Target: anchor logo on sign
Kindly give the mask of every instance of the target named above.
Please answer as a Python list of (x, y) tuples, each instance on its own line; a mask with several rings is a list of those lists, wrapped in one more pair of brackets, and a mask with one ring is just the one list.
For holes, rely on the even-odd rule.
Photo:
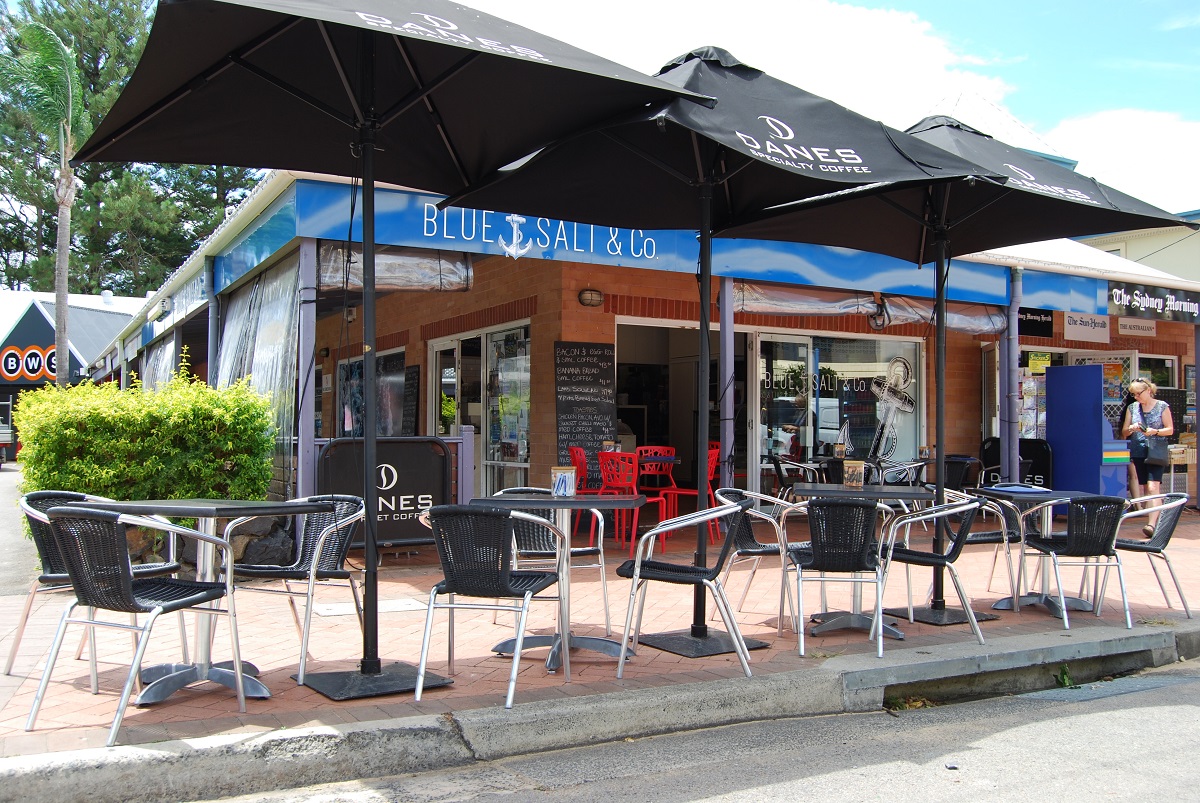
[(877, 404), (878, 424), (869, 453), (869, 457), (881, 459), (890, 457), (897, 447), (898, 437), (895, 424), (895, 419), (898, 413), (912, 413), (916, 405), (915, 399), (904, 390), (912, 383), (912, 366), (904, 357), (895, 357), (889, 363), (887, 377), (880, 376), (873, 378), (871, 389), (873, 395), (878, 399)]
[(532, 248), (532, 242), (522, 244), (525, 239), (520, 229), (520, 225), (526, 222), (526, 218), (516, 214), (510, 214), (504, 219), (512, 225), (512, 245), (508, 244), (502, 235), (498, 237), (497, 241), (504, 253), (515, 260), (526, 255)]

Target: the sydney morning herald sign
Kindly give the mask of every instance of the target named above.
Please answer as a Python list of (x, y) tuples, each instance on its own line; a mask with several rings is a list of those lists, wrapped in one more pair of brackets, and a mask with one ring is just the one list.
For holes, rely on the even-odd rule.
[(1166, 288), (1109, 281), (1108, 286), (1108, 314), (1112, 315), (1191, 323), (1200, 323), (1200, 294)]

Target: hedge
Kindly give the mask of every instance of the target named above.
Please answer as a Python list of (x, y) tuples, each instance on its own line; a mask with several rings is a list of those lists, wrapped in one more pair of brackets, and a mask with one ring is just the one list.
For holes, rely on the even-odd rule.
[(68, 388), (52, 384), (21, 393), (13, 419), (22, 441), (23, 492), (45, 489), (69, 490), (123, 499), (210, 498), (235, 499), (265, 499), (271, 478), (274, 437), (269, 401), (243, 382), (217, 390), (181, 371), (164, 386), (152, 391), (144, 390), (139, 381), (123, 391), (115, 382), (97, 385), (89, 381)]

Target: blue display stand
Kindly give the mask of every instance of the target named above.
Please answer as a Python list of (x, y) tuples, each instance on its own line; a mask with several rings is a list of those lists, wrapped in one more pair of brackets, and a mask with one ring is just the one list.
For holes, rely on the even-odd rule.
[(1046, 369), (1046, 438), (1054, 454), (1052, 487), (1056, 489), (1088, 491), (1109, 496), (1126, 497), (1128, 492), (1127, 480), (1129, 459), (1127, 441), (1114, 439), (1111, 425), (1103, 414), (1103, 367), (1099, 365), (1051, 366)]

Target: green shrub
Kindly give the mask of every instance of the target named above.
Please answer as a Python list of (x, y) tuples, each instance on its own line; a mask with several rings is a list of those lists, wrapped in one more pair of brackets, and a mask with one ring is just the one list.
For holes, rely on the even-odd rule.
[(274, 437), (269, 401), (244, 382), (218, 390), (181, 372), (155, 391), (144, 391), (138, 381), (124, 391), (114, 383), (96, 385), (87, 381), (71, 388), (51, 384), (21, 394), (13, 417), (22, 442), (23, 491), (63, 489), (124, 499), (194, 498), (265, 499), (271, 478)]

